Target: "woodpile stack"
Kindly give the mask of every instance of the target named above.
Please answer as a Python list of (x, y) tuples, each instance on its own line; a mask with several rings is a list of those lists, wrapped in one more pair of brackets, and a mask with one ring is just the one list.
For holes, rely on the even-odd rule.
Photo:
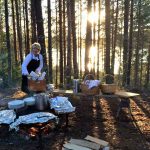
[(83, 139), (72, 139), (68, 142), (64, 144), (62, 150), (71, 150), (69, 149), (74, 150), (109, 150), (109, 143), (103, 140), (93, 137), (88, 135), (89, 136), (87, 136)]

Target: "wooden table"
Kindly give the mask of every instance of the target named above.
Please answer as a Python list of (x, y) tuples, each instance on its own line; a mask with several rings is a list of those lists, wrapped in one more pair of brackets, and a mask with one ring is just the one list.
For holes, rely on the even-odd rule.
[(120, 102), (118, 108), (116, 117), (119, 118), (119, 115), (123, 107), (124, 108), (128, 108), (131, 116), (130, 98), (136, 97), (141, 95), (137, 93), (128, 92), (124, 91), (119, 91), (114, 94), (120, 98)]
[(66, 90), (54, 89), (53, 94), (67, 96), (80, 96), (78, 97), (86, 96), (90, 96), (94, 97), (92, 96), (97, 97), (101, 97), (102, 95), (103, 94), (93, 95), (88, 95), (84, 93), (80, 92), (76, 93), (73, 92), (73, 90)]
[(66, 90), (54, 89), (53, 94), (55, 95), (70, 96), (76, 96), (80, 97), (81, 100), (83, 96), (84, 97), (88, 97), (90, 99), (95, 98), (97, 100), (100, 98), (108, 98), (113, 97), (117, 98), (118, 96), (114, 94), (110, 95), (111, 94), (107, 95), (109, 94), (103, 94), (100, 92), (99, 94), (95, 95), (88, 95), (84, 93), (80, 92), (78, 93), (74, 93), (73, 90)]
[(72, 96), (76, 95), (77, 96), (82, 96), (86, 94), (81, 93), (74, 93), (73, 90), (64, 90), (58, 89), (54, 89), (53, 94), (61, 94), (67, 96)]

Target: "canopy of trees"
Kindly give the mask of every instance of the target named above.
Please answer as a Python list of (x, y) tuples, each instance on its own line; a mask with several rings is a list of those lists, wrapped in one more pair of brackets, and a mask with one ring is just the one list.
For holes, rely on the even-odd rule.
[(21, 64), (26, 54), (30, 53), (30, 47), (33, 42), (39, 42), (42, 48), (41, 52), (44, 57), (44, 69), (47, 73), (47, 78), (50, 83), (54, 83), (57, 86), (69, 88), (73, 78), (83, 78), (84, 74), (90, 73), (94, 74), (96, 78), (102, 79), (105, 74), (111, 74), (115, 76), (117, 83), (123, 86), (138, 88), (150, 88), (150, 84), (149, 80), (150, 76), (150, 0), (68, 0), (0, 0), (0, 78), (3, 85), (9, 85), (15, 83), (12, 82), (21, 78)]

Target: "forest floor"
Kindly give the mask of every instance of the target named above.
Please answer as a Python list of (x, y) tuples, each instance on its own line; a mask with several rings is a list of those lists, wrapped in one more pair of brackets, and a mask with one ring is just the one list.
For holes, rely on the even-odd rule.
[[(71, 100), (72, 105), (76, 107), (76, 111), (69, 115), (69, 127), (65, 129), (65, 119), (61, 126), (61, 127), (56, 130), (52, 131), (48, 134), (43, 134), (42, 142), (44, 146), (43, 150), (61, 150), (64, 143), (71, 139), (71, 138), (82, 139), (89, 135), (109, 142), (110, 150), (150, 150), (150, 94), (141, 93), (141, 96), (135, 99), (135, 98), (131, 100), (131, 104), (133, 119), (125, 108), (120, 115), (120, 119), (119, 122), (116, 118), (116, 114), (119, 100), (115, 97), (107, 96), (99, 99), (84, 97), (69, 97), (70, 102)], [(37, 137), (32, 138), (25, 134), (18, 132), (9, 132), (7, 126), (0, 125), (0, 150), (36, 150), (38, 145), (38, 141)], [(21, 99), (25, 96), (23, 93), (18, 91), (18, 89), (8, 90), (0, 89), (0, 110), (6, 108), (8, 102), (15, 98)]]

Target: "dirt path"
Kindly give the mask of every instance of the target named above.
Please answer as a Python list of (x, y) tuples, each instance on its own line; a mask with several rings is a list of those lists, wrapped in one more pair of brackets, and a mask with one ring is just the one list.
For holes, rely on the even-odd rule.
[[(80, 97), (70, 97), (71, 104), (76, 107), (76, 112), (69, 115), (69, 126), (66, 131), (65, 127), (64, 129), (65, 122), (62, 122), (61, 127), (56, 130), (57, 131), (52, 131), (47, 135), (44, 134), (43, 137), (44, 150), (61, 150), (64, 143), (72, 138), (82, 139), (88, 135), (90, 135), (104, 140), (110, 143), (110, 150), (150, 150), (150, 107), (149, 98), (143, 97), (131, 100), (132, 113), (134, 117), (134, 121), (130, 116), (127, 110), (124, 109), (120, 117), (120, 121), (116, 120), (116, 115), (118, 103), (118, 99), (111, 97), (110, 98), (90, 99), (87, 97), (78, 98)], [(18, 133), (14, 132), (8, 134), (8, 128), (0, 126), (0, 150), (37, 150), (38, 140), (37, 138), (31, 139), (33, 138), (28, 138), (27, 134)], [(135, 122), (138, 126), (138, 129), (135, 125)]]

